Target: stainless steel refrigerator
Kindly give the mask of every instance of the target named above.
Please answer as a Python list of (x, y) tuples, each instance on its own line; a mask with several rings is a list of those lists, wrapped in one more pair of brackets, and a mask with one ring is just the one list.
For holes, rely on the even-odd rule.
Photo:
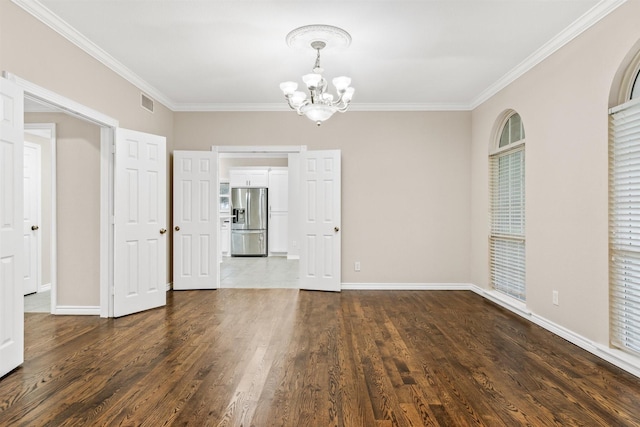
[(267, 256), (267, 220), (268, 216), (267, 205), (267, 188), (232, 188), (231, 193), (232, 223), (231, 224), (231, 256)]

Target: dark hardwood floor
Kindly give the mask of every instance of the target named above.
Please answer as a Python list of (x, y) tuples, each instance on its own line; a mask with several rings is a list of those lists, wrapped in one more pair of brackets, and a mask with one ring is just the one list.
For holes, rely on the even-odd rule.
[(26, 360), (23, 366), (0, 380), (0, 425), (33, 426), (97, 425), (156, 426), (166, 425), (219, 426), (510, 426), (528, 425), (535, 426), (640, 426), (640, 380), (468, 291), (351, 291), (328, 293), (275, 289), (223, 289), (215, 291), (186, 291), (169, 293), (167, 307), (118, 319), (26, 314)]

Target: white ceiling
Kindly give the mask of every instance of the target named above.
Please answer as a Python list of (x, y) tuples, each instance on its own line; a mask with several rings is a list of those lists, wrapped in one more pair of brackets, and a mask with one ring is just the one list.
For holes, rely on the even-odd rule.
[(296, 27), (312, 24), (327, 24), (342, 27), (351, 34), (353, 40), (350, 48), (323, 51), (322, 62), (327, 78), (348, 74), (356, 90), (351, 109), (368, 110), (396, 110), (471, 109), (621, 4), (624, 0), (364, 0), (285, 1), (277, 0), (38, 0), (13, 0), (173, 110), (181, 111), (202, 110), (257, 111), (287, 109), (278, 83), (287, 80), (298, 80), (313, 67), (315, 53), (311, 48), (295, 52), (285, 44), (285, 35)]

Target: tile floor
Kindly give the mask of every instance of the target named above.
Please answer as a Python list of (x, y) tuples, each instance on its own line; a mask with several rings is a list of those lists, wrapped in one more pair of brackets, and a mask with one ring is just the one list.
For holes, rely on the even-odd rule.
[(289, 260), (285, 257), (275, 257), (224, 257), (221, 264), (220, 277), (220, 284), (221, 288), (283, 288), (298, 289), (298, 272), (299, 260)]
[(45, 291), (37, 293), (28, 295), (24, 297), (24, 311), (27, 313), (51, 313), (51, 291)]

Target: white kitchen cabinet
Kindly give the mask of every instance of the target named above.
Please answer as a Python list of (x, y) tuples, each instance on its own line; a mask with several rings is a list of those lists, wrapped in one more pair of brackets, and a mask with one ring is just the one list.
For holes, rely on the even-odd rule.
[(269, 205), (269, 253), (287, 253), (288, 249), (288, 171), (285, 169), (273, 169), (269, 171), (269, 191), (268, 195)]
[(288, 211), (288, 170), (271, 170), (269, 173), (269, 207), (270, 211), (284, 212)]
[(269, 252), (273, 254), (283, 254), (287, 252), (288, 242), (288, 212), (271, 212), (269, 218), (269, 226), (268, 230), (269, 234), (269, 238), (268, 242), (269, 248)]
[(268, 177), (268, 170), (264, 169), (232, 169), (229, 171), (230, 185), (232, 188), (245, 187), (268, 187), (269, 182)]
[(230, 256), (230, 228), (231, 220), (228, 216), (224, 216), (220, 218), (220, 251), (222, 256)]

